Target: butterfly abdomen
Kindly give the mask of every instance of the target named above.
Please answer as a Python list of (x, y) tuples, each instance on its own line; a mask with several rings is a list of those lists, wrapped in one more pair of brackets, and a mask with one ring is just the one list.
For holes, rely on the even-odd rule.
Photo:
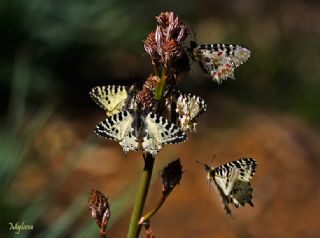
[(146, 135), (145, 126), (145, 114), (143, 111), (139, 110), (135, 111), (130, 112), (134, 115), (133, 118), (134, 118), (132, 124), (133, 131), (133, 135), (137, 138), (137, 142), (141, 143), (141, 138), (142, 138)]

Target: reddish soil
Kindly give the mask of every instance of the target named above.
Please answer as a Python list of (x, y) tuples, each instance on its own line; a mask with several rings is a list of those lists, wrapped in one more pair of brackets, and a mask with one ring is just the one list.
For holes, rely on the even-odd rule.
[[(184, 172), (180, 185), (176, 187), (160, 210), (151, 220), (151, 227), (156, 237), (260, 237), (320, 237), (319, 221), (320, 207), (319, 167), (320, 161), (320, 133), (303, 121), (292, 116), (259, 111), (230, 104), (225, 110), (223, 106), (216, 107), (216, 111), (210, 110), (199, 120), (198, 133), (190, 136), (188, 141), (179, 145), (168, 145), (160, 151), (154, 174), (156, 178), (159, 170), (167, 163), (179, 157), (183, 165)], [(140, 153), (131, 153), (125, 158), (119, 145), (113, 141), (103, 142), (95, 137), (76, 157), (73, 170), (54, 194), (50, 208), (40, 220), (45, 224), (57, 218), (76, 198), (80, 194), (87, 193), (92, 188), (96, 188), (110, 196), (111, 207), (115, 201), (118, 193), (131, 187), (143, 165)], [(25, 200), (32, 199), (42, 191), (47, 191), (52, 183), (67, 166), (67, 157), (77, 146), (81, 146), (83, 139), (101, 118), (100, 114), (89, 119), (82, 119), (76, 123), (63, 119), (54, 118), (35, 142), (32, 156), (35, 162), (29, 163), (20, 175), (11, 190), (23, 196)], [(225, 214), (219, 196), (214, 189), (208, 186), (204, 169), (194, 161), (199, 160), (209, 164), (214, 154), (216, 156), (211, 165), (219, 165), (243, 157), (254, 157), (258, 165), (257, 172), (253, 180), (253, 208), (248, 206), (239, 208), (232, 207), (233, 220)], [(110, 237), (125, 237), (130, 215), (130, 209), (120, 217), (110, 231)], [(146, 210), (152, 208), (160, 196), (161, 190), (160, 177), (153, 184), (147, 200)], [(79, 220), (78, 227), (83, 224), (81, 219), (85, 219), (91, 214), (87, 210)], [(133, 202), (134, 195), (126, 199)]]

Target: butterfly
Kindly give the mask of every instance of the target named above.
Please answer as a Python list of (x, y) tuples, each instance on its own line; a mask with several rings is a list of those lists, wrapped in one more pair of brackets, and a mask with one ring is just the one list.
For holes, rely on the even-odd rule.
[(175, 144), (184, 142), (187, 138), (187, 135), (178, 127), (163, 117), (152, 112), (148, 112), (143, 110), (124, 110), (106, 119), (98, 124), (95, 129), (94, 132), (101, 137), (117, 141), (122, 146), (125, 153), (132, 151), (136, 151), (140, 149), (155, 156), (162, 147), (166, 144)]
[(195, 95), (188, 93), (184, 93), (180, 91), (176, 90), (172, 92), (171, 98), (167, 99), (166, 103), (168, 110), (172, 109), (176, 112), (177, 116), (174, 120), (181, 129), (185, 131), (196, 132), (196, 120), (202, 113), (206, 111), (207, 107), (205, 101), (201, 98)]
[(106, 111), (107, 116), (109, 117), (122, 111), (128, 109), (132, 109), (135, 107), (134, 102), (135, 92), (134, 86), (129, 87), (125, 86), (117, 85), (108, 85), (106, 86), (99, 86), (92, 88), (89, 94), (95, 103), (99, 106)]
[(253, 207), (252, 198), (252, 192), (251, 181), (253, 176), (256, 171), (256, 161), (252, 158), (243, 158), (238, 160), (230, 162), (215, 168), (204, 164), (204, 167), (207, 173), (207, 178), (210, 184), (214, 184), (218, 191), (222, 199), (226, 213), (231, 216), (231, 211), (229, 207), (229, 203), (233, 204), (238, 208), (240, 205), (243, 206), (247, 203)]
[(205, 44), (197, 45), (195, 41), (191, 41), (190, 46), (191, 58), (198, 62), (203, 69), (211, 76), (213, 80), (220, 84), (222, 83), (222, 80), (226, 80), (228, 78), (234, 79), (234, 69), (246, 61), (247, 61), (251, 53), (249, 49), (240, 45), (222, 44)]

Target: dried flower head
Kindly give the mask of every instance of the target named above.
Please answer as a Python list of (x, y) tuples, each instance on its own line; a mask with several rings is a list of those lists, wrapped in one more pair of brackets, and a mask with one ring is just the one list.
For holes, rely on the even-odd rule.
[(151, 31), (144, 42), (144, 46), (145, 50), (151, 57), (152, 61), (154, 64), (158, 61), (160, 57), (157, 51), (157, 45), (155, 37), (155, 32)]
[(159, 16), (156, 16), (156, 18), (157, 22), (160, 27), (165, 28), (169, 25), (169, 21), (171, 20), (171, 22), (174, 14), (173, 12), (161, 12)]
[(161, 177), (162, 175), (163, 192), (162, 190), (164, 196), (168, 196), (175, 186), (180, 182), (182, 175), (182, 166), (180, 162), (180, 159), (176, 159), (178, 160), (173, 161), (166, 166), (166, 167), (163, 169)]
[(164, 60), (165, 62), (169, 62), (172, 59), (180, 57), (183, 51), (182, 50), (180, 46), (176, 40), (172, 39), (170, 40), (165, 42), (163, 46), (163, 52)]
[(158, 16), (156, 17), (158, 24), (159, 27), (162, 33), (165, 37), (166, 41), (168, 41), (171, 39), (175, 39), (179, 44), (187, 38), (188, 32), (186, 25), (180, 21), (178, 16), (177, 16), (172, 12), (163, 12)]
[(186, 38), (188, 34), (187, 26), (181, 22), (178, 17), (172, 12), (164, 12), (156, 17), (158, 24), (155, 32), (150, 33), (145, 41), (145, 50), (151, 57), (154, 62), (158, 61), (167, 65), (175, 59), (182, 55), (183, 51), (181, 44)]
[(105, 234), (109, 218), (110, 218), (110, 210), (108, 200), (109, 199), (100, 192), (100, 191), (93, 189), (92, 189), (90, 195), (89, 193), (88, 199), (89, 207), (91, 211), (91, 214), (93, 218), (99, 227), (100, 229), (100, 234)]
[(145, 82), (141, 91), (138, 92), (136, 98), (138, 104), (142, 105), (142, 107), (146, 110), (151, 111), (155, 111), (157, 106), (157, 102), (155, 99), (155, 88), (158, 83), (159, 83), (160, 79), (158, 76), (156, 76), (150, 75)]

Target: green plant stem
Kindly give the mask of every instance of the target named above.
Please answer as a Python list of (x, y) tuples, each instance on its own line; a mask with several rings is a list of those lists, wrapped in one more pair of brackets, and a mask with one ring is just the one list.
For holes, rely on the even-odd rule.
[(152, 61), (152, 63), (154, 71), (155, 76), (159, 76), (158, 70), (158, 66), (157, 63)]
[(106, 232), (100, 229), (99, 234), (99, 238), (106, 238), (107, 236), (106, 237)]
[(139, 189), (137, 194), (136, 197), (134, 208), (131, 216), (127, 238), (137, 238), (139, 235), (141, 229), (141, 225), (138, 224), (139, 220), (142, 215), (143, 210), (145, 202), (148, 192), (154, 164), (154, 160), (155, 158), (150, 154), (144, 154), (144, 159), (145, 163), (141, 181)]
[(162, 196), (158, 202), (155, 208), (142, 217), (141, 218), (139, 222), (139, 224), (143, 224), (143, 223), (151, 218), (161, 207), (165, 201), (168, 196), (166, 196), (162, 195)]
[(155, 93), (155, 99), (158, 101), (162, 100), (163, 95), (166, 84), (167, 70), (168, 69), (164, 66), (163, 65), (161, 79), (159, 85), (156, 86)]

